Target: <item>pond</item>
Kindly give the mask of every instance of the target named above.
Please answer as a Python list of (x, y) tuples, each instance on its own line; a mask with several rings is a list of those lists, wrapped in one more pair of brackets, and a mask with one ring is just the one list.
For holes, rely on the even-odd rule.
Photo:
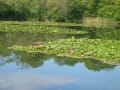
[(83, 35), (79, 35), (65, 34), (67, 35), (59, 34), (46, 34), (34, 33), (28, 32), (30, 33), (24, 32), (8, 32), (5, 33), (3, 32), (0, 33), (0, 90), (120, 90), (120, 85), (119, 87), (120, 81), (120, 66), (112, 65), (103, 63), (103, 62), (90, 59), (75, 59), (64, 57), (60, 57), (53, 55), (49, 55), (38, 53), (28, 53), (21, 51), (14, 51), (7, 48), (13, 45), (27, 45), (34, 44), (37, 42), (53, 40), (54, 41), (61, 38), (70, 38), (74, 36), (76, 38), (80, 38), (84, 37), (91, 38), (96, 38), (114, 40), (120, 40), (120, 32), (119, 28), (115, 28), (113, 31), (113, 28), (105, 29), (87, 28), (88, 32), (90, 32), (90, 33)]

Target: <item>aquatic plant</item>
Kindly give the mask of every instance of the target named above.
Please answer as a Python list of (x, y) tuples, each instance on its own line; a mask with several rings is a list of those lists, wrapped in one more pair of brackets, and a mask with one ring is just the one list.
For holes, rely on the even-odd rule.
[[(56, 24), (58, 23), (52, 25), (52, 24), (47, 26), (47, 24), (42, 23), (37, 24), (36, 25), (37, 21), (34, 26), (34, 23), (28, 22), (20, 22), (22, 23), (18, 22), (20, 23), (16, 22), (2, 22), (4, 23), (0, 22), (0, 32), (37, 32), (45, 34), (48, 33), (63, 34), (84, 34), (88, 33), (88, 32), (84, 30), (80, 30), (72, 29), (61, 27), (56, 27)], [(64, 25), (64, 23), (62, 24), (61, 22), (61, 25)], [(72, 25), (71, 23), (70, 25)]]
[(92, 39), (83, 38), (79, 39), (75, 39), (73, 36), (72, 39), (60, 39), (56, 41), (50, 41), (41, 43), (43, 44), (37, 45), (22, 46), (16, 45), (12, 46), (11, 49), (23, 51), (30, 52), (37, 52), (49, 54), (54, 54), (58, 56), (64, 57), (79, 58), (91, 58), (96, 60), (100, 60), (104, 62), (105, 63), (113, 64), (118, 65), (120, 65), (120, 41), (114, 40), (108, 40)]
[(0, 24), (5, 25), (27, 25), (32, 26), (30, 25), (35, 26), (84, 26), (81, 24), (77, 23), (73, 23), (61, 22), (63, 23), (59, 22), (45, 22), (39, 21), (41, 22), (37, 21), (0, 21)]

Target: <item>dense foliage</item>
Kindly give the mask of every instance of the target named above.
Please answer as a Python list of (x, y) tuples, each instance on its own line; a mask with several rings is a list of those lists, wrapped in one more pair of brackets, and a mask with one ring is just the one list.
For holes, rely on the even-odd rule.
[(116, 20), (120, 20), (120, 0), (0, 0), (0, 20), (41, 20), (48, 21), (46, 20), (53, 21), (79, 21), (83, 18), (88, 17), (98, 17), (111, 18)]

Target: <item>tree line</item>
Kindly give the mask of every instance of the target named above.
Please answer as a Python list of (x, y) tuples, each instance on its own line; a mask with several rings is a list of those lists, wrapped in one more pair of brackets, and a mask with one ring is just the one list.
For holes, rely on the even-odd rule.
[(69, 21), (67, 22), (79, 21), (83, 18), (88, 17), (93, 17), (91, 18), (97, 17), (108, 18), (116, 20), (120, 20), (120, 0), (0, 0), (0, 20), (32, 20), (45, 21), (49, 20), (50, 21)]

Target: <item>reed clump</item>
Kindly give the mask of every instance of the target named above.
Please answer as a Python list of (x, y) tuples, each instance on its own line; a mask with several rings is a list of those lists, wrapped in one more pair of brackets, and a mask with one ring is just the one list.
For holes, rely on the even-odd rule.
[(95, 27), (103, 27), (114, 26), (116, 26), (114, 27), (119, 26), (119, 22), (114, 20), (110, 18), (102, 18), (98, 17), (94, 18), (88, 17), (86, 17), (82, 19), (82, 23), (84, 26)]

